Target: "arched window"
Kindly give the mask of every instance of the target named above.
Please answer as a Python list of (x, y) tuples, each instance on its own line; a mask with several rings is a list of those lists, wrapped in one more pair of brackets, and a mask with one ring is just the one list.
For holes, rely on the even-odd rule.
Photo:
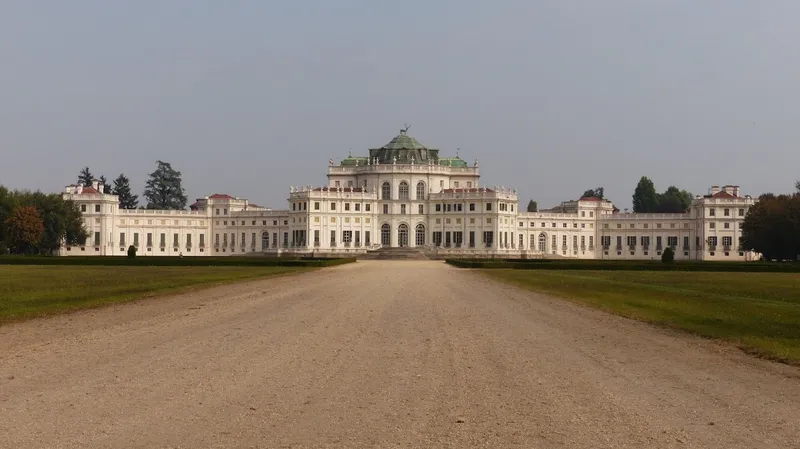
[(409, 230), (407, 224), (400, 224), (398, 228), (398, 246), (403, 247), (407, 247), (409, 239)]
[(262, 250), (264, 249), (268, 249), (269, 247), (269, 233), (267, 232), (263, 232), (261, 236), (261, 242)]
[(381, 245), (384, 246), (390, 246), (390, 236), (391, 232), (390, 230), (390, 226), (387, 222), (381, 226)]
[(426, 191), (425, 188), (425, 183), (421, 181), (417, 183), (416, 190), (416, 199), (419, 200), (424, 200)]
[(416, 230), (415, 232), (416, 236), (415, 241), (416, 246), (424, 246), (425, 244), (425, 239), (426, 235), (425, 228), (424, 224), (420, 223), (416, 226)]
[(408, 200), (409, 198), (409, 186), (407, 182), (405, 181), (401, 181), (399, 185), (399, 192), (398, 190), (400, 200)]
[(540, 233), (538, 239), (538, 243), (539, 247), (538, 248), (540, 252), (546, 252), (546, 250), (547, 238), (545, 233)]
[(384, 182), (382, 185), (382, 199), (387, 200), (391, 199), (391, 186), (389, 182)]

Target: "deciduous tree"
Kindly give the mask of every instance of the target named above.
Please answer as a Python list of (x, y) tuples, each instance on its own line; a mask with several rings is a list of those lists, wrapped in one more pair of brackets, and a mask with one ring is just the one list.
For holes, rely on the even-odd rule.
[(767, 259), (796, 259), (800, 253), (800, 195), (776, 195), (768, 193), (760, 196), (756, 204), (750, 207), (741, 228), (742, 233), (740, 243), (743, 248), (760, 253)]
[(165, 209), (178, 210), (183, 209), (187, 206), (188, 199), (182, 186), (181, 173), (173, 169), (169, 163), (158, 160), (156, 170), (150, 174), (145, 186), (144, 197), (148, 200), (147, 209)]
[(35, 206), (18, 206), (13, 210), (11, 214), (4, 222), (6, 244), (12, 253), (25, 254), (29, 254), (36, 253), (43, 234), (44, 229), (43, 222)]
[(658, 195), (658, 203), (654, 212), (661, 213), (684, 213), (688, 211), (691, 205), (693, 195), (685, 190), (681, 190), (674, 186), (670, 186), (664, 193)]
[(657, 193), (653, 182), (647, 176), (642, 176), (639, 181), (632, 196), (633, 202), (633, 212), (638, 213), (651, 213), (655, 212), (659, 204), (659, 197)]
[(138, 205), (138, 195), (132, 194), (128, 178), (124, 174), (120, 174), (114, 181), (114, 185), (112, 191), (113, 194), (119, 196), (119, 207), (123, 209), (136, 209)]
[(596, 197), (600, 199), (604, 199), (604, 187), (598, 187), (594, 189), (589, 189), (584, 192), (582, 196), (583, 197)]

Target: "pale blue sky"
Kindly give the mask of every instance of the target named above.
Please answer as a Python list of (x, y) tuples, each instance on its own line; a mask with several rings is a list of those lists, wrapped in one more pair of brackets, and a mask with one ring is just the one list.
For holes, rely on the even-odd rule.
[(671, 184), (701, 194), (712, 184), (740, 184), (744, 193), (789, 192), (800, 173), (800, 25), (800, 2), (793, 0), (753, 0), (454, 1), (214, 1), (6, 0), (0, 3), (0, 183), (12, 187), (56, 191), (75, 181), (82, 165), (110, 179), (125, 171), (139, 192), (158, 158), (181, 170), (190, 199), (222, 191), (274, 208), (284, 208), (289, 185), (324, 184), (327, 161), (383, 145), (407, 122), (415, 138), (452, 156), (460, 146), (463, 159), (480, 159), (483, 183), (518, 187), (522, 204), (532, 197), (548, 207), (600, 185), (620, 208), (630, 207), (631, 195), (640, 175), (650, 176), (661, 191)]

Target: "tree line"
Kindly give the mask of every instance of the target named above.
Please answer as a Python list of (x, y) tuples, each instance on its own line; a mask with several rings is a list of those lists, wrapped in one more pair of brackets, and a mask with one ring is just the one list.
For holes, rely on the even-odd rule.
[(795, 185), (796, 192), (789, 194), (779, 194), (767, 193), (760, 195), (756, 203), (749, 209), (741, 226), (742, 233), (740, 242), (744, 249), (758, 252), (765, 258), (769, 260), (775, 259), (782, 260), (786, 259), (797, 260), (800, 255), (800, 180)]
[[(179, 210), (187, 208), (188, 198), (182, 185), (181, 172), (173, 169), (170, 163), (158, 160), (156, 169), (148, 175), (143, 194), (146, 203), (145, 207), (139, 205), (139, 196), (132, 193), (129, 179), (123, 172), (114, 180), (109, 192), (118, 196), (120, 209), (158, 209)], [(77, 183), (86, 187), (92, 186), (95, 179), (108, 186), (105, 176), (94, 177), (88, 166), (80, 170)]]
[(89, 236), (84, 226), (80, 211), (72, 201), (63, 199), (62, 195), (58, 193), (47, 194), (40, 192), (11, 190), (0, 185), (0, 254), (40, 254), (51, 255), (65, 243), (71, 245), (83, 244)]

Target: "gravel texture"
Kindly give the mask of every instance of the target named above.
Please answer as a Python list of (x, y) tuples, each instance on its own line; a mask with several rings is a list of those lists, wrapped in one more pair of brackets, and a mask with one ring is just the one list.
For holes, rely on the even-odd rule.
[(466, 448), (800, 448), (800, 369), (752, 358), (728, 346), (664, 330), (495, 282), (475, 273), (432, 261), (365, 261), (309, 273), (250, 282), (0, 327), (0, 448)]

